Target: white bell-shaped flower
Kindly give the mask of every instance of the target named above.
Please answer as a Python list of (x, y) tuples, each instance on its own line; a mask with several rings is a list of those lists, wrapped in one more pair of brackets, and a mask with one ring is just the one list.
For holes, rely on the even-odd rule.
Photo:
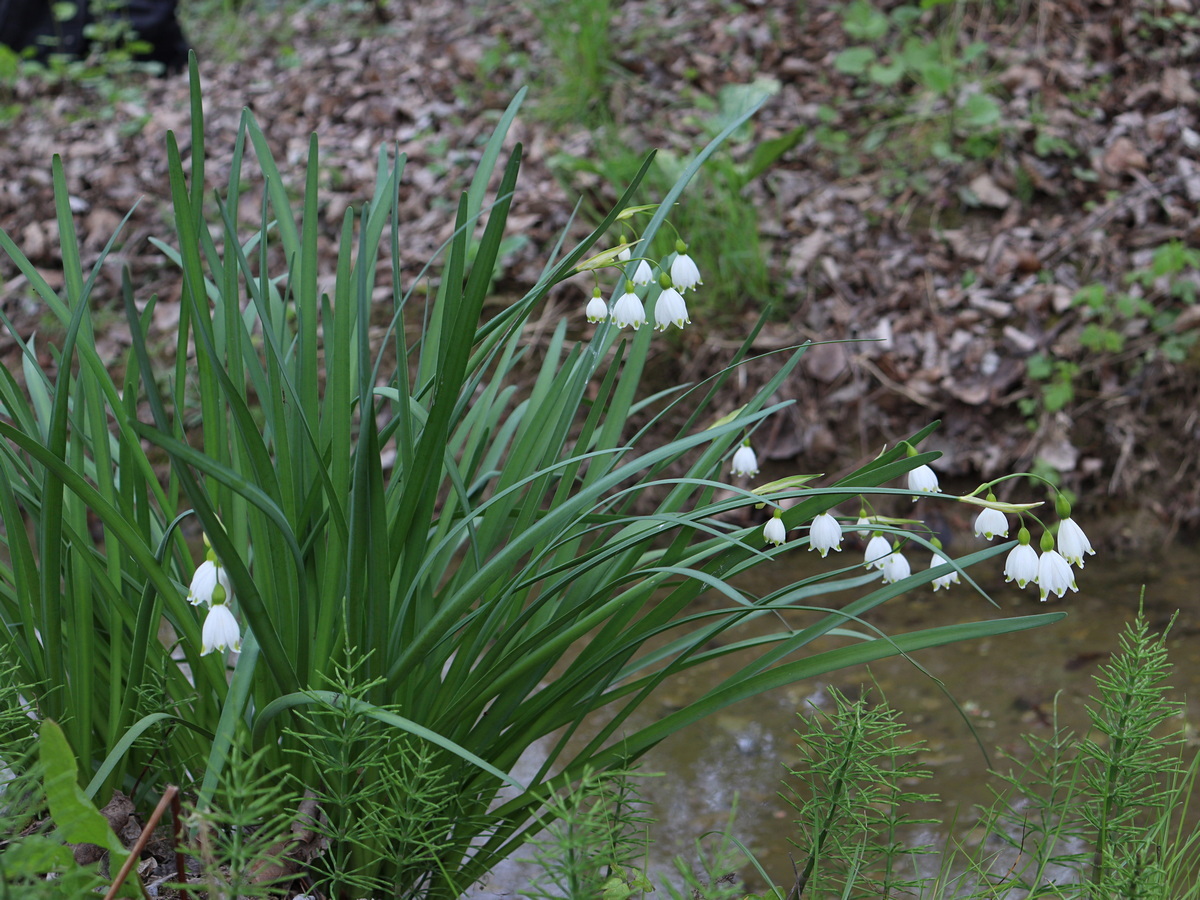
[(236, 652), (241, 650), (241, 640), (240, 629), (236, 619), (226, 604), (221, 603), (212, 605), (206, 617), (202, 630), (202, 656), (214, 651), (224, 651), (230, 648)]
[(1058, 552), (1070, 563), (1078, 566), (1082, 569), (1084, 565), (1083, 555), (1094, 555), (1095, 553), (1083, 529), (1069, 517), (1062, 520), (1059, 524), (1057, 539)]
[(586, 309), (586, 317), (588, 322), (593, 323), (598, 323), (602, 322), (609, 317), (609, 310), (607, 305), (600, 294), (599, 289), (597, 289), (588, 303)]
[(671, 265), (670, 276), (673, 283), (679, 291), (694, 290), (696, 286), (703, 283), (697, 265), (687, 253), (687, 246), (681, 241), (677, 241), (676, 245), (677, 253)]
[(883, 573), (882, 578), (883, 583), (894, 583), (908, 577), (911, 573), (910, 564), (901, 552), (897, 551), (884, 558), (881, 568)]
[(875, 534), (868, 543), (864, 557), (864, 562), (868, 567), (882, 569), (886, 558), (894, 551), (891, 544), (887, 538), (880, 534)]
[(1011, 550), (1006, 558), (1004, 571), (1006, 583), (1015, 580), (1019, 588), (1024, 588), (1028, 583), (1037, 581), (1039, 563), (1037, 551), (1029, 544), (1030, 537), (1027, 529), (1022, 527), (1018, 535), (1019, 544)]
[(639, 262), (635, 270), (632, 280), (635, 285), (642, 286), (649, 285), (654, 279), (652, 268), (646, 260), (642, 258)]
[(223, 566), (213, 559), (205, 559), (196, 569), (190, 584), (187, 601), (194, 606), (198, 606), (202, 604), (208, 605), (212, 603), (214, 592), (219, 586), (224, 593), (218, 598), (218, 602), (222, 602), (228, 598), (232, 592), (231, 584)]
[(1061, 598), (1069, 588), (1072, 591), (1079, 591), (1070, 565), (1065, 558), (1056, 551), (1052, 549), (1043, 552), (1038, 562), (1037, 577), (1041, 601), (1045, 602), (1049, 594), (1053, 593)]
[(842, 527), (835, 517), (827, 513), (823, 513), (814, 518), (810, 526), (810, 550), (819, 551), (822, 558), (826, 557), (829, 550), (841, 551)]
[[(944, 575), (938, 577), (933, 580), (933, 588), (935, 592), (941, 588), (949, 588), (951, 583), (960, 583), (960, 577), (958, 571), (952, 571)], [(948, 562), (947, 558), (939, 552), (935, 551), (932, 555), (931, 559), (930, 568), (935, 568)]]
[(1007, 537), (1009, 526), (1008, 520), (1005, 514), (999, 510), (988, 507), (981, 510), (974, 523), (974, 530), (975, 534), (989, 540), (996, 536)]
[(909, 471), (907, 475), (908, 490), (916, 492), (927, 492), (931, 493), (941, 491), (936, 473), (927, 465), (921, 465)]
[(780, 517), (777, 515), (770, 518), (765, 525), (763, 531), (764, 540), (777, 546), (786, 541), (786, 529)]
[(645, 324), (647, 320), (643, 304), (637, 295), (627, 286), (626, 290), (618, 299), (613, 307), (611, 315), (613, 322), (620, 328), (631, 327), (636, 329)]
[(683, 297), (673, 286), (663, 289), (656, 301), (654, 310), (657, 330), (665, 330), (672, 324), (682, 329), (685, 324), (690, 324), (687, 307)]
[(758, 474), (759, 469), (755, 452), (748, 442), (738, 448), (733, 457), (731, 464), (731, 471), (734, 476), (744, 476), (751, 477)]

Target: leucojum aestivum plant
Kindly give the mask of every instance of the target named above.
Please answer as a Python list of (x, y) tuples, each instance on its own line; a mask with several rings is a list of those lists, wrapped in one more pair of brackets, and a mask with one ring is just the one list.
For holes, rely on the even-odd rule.
[[(117, 237), (89, 272), (82, 268), (61, 160), (53, 162), (65, 286), (56, 292), (6, 234), (0, 243), (63, 334), (49, 356), (6, 323), (23, 352), (22, 373), (0, 375), (0, 497), (5, 555), (0, 571), (0, 613), (7, 682), (41, 732), (59, 728), (78, 765), (78, 803), (104, 805), (117, 789), (147, 807), (173, 782), (205, 822), (186, 849), (207, 858), (236, 844), (212, 833), (245, 813), (221, 801), (270, 780), (278, 810), (302, 835), (252, 872), (285, 881), (301, 872), (327, 896), (456, 897), (545, 825), (554, 793), (589, 773), (627, 767), (665, 737), (741, 698), (859, 662), (1052, 623), (1062, 612), (946, 624), (889, 636), (861, 627), (869, 610), (931, 582), (944, 584), (1010, 547), (1009, 543), (945, 561), (917, 522), (875, 515), (869, 496), (937, 497), (922, 430), (846, 477), (820, 486), (808, 475), (754, 487), (729, 472), (756, 470), (748, 439), (787, 402), (772, 402), (806, 348), (778, 354), (775, 372), (745, 406), (721, 416), (722, 388), (753, 347), (756, 329), (723, 371), (643, 399), (639, 382), (658, 327), (688, 325), (687, 298), (704, 286), (682, 243), (665, 259), (642, 258), (690, 178), (753, 107), (698, 153), (660, 204), (633, 205), (642, 170), (604, 221), (573, 248), (560, 240), (535, 286), (500, 313), (481, 318), (517, 182), (521, 147), (501, 154), (522, 95), (503, 113), (457, 206), (454, 232), (436, 261), (412, 278), (399, 270), (404, 156), (381, 148), (373, 196), (343, 218), (331, 280), (319, 278), (319, 158), (314, 135), (297, 203), (252, 115), (244, 113), (224, 186), (208, 183), (199, 75), (192, 64), (190, 159), (167, 137), (174, 236), (153, 242), (179, 269), (181, 296), (173, 364), (152, 357), (147, 337), (157, 301), (125, 278), (122, 294), (133, 346), (121, 361), (101, 358), (88, 314), (97, 274)], [(846, 503), (860, 507), (877, 554), (758, 597), (737, 587), (739, 575), (802, 544), (825, 553), (839, 547)], [(629, 715), (671, 676), (751, 645), (755, 656), (692, 703), (648, 725), (630, 726)], [(582, 275), (602, 294), (531, 347), (524, 326), (556, 285)], [(1022, 540), (1013, 578), (1061, 593), (1066, 573)], [(980, 506), (994, 535), (1005, 512), (1028, 517), (1034, 504), (1008, 505), (978, 495), (955, 499)], [(769, 638), (717, 641), (738, 624), (787, 613)], [(221, 867), (247, 892), (245, 847)], [(261, 170), (262, 198), (246, 196), (248, 150)], [(937, 565), (913, 571), (903, 552), (921, 546)], [(757, 506), (766, 522), (746, 527), (729, 514)], [(691, 602), (707, 591), (724, 598), (722, 608), (698, 611)], [(829, 609), (822, 596), (847, 589), (862, 596)], [(378, 270), (390, 281), (390, 299), (376, 301)], [(3, 761), (18, 775), (24, 757), (7, 747)], [(841, 637), (839, 647), (811, 647), (820, 636)]]

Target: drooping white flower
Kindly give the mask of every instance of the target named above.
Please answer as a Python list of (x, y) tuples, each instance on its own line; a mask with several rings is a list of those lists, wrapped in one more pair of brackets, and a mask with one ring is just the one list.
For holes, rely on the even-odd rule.
[(643, 305), (640, 299), (627, 285), (627, 289), (618, 299), (613, 307), (611, 315), (613, 322), (620, 328), (630, 327), (639, 328), (647, 321)]
[(677, 242), (677, 254), (671, 265), (670, 276), (673, 283), (680, 291), (694, 290), (696, 286), (703, 283), (697, 265), (686, 252), (686, 245), (681, 242)]
[(867, 546), (864, 559), (867, 566), (873, 568), (882, 569), (886, 558), (892, 553), (892, 547), (888, 539), (881, 534), (877, 534), (871, 538)]
[(754, 476), (758, 474), (759, 470), (755, 452), (749, 443), (744, 443), (734, 454), (731, 465), (731, 471), (734, 476)]
[(1070, 566), (1066, 559), (1056, 551), (1052, 549), (1043, 552), (1038, 562), (1037, 577), (1041, 601), (1046, 602), (1049, 593), (1055, 593), (1058, 597), (1062, 597), (1068, 589), (1078, 591), (1074, 576)]
[[(949, 588), (951, 583), (960, 583), (960, 577), (958, 571), (952, 571), (944, 575), (938, 577), (933, 580), (933, 588), (935, 592), (940, 588)], [(930, 568), (934, 568), (948, 562), (947, 558), (940, 553), (936, 551), (932, 554)]]
[(989, 540), (998, 535), (1004, 537), (1008, 537), (1008, 521), (1006, 516), (1003, 512), (989, 507), (981, 510), (974, 523), (974, 530), (975, 534)]
[(907, 476), (908, 490), (916, 492), (940, 492), (937, 474), (928, 466), (923, 464), (908, 472)]
[(602, 322), (609, 317), (609, 311), (606, 303), (597, 291), (589, 301), (586, 308), (586, 317), (588, 322), (595, 323)]
[(841, 551), (840, 543), (842, 536), (841, 526), (835, 517), (827, 513), (823, 513), (814, 518), (810, 526), (810, 550), (819, 551), (822, 558), (826, 557), (829, 550)]
[(1082, 569), (1084, 565), (1083, 555), (1094, 555), (1095, 553), (1083, 529), (1069, 517), (1062, 520), (1059, 524), (1057, 539), (1058, 552), (1070, 563), (1078, 566)]
[(1006, 559), (1004, 572), (1006, 582), (1015, 580), (1019, 588), (1024, 588), (1028, 583), (1037, 581), (1039, 561), (1037, 552), (1027, 541), (1028, 537), (1026, 531), (1022, 528), (1022, 533), (1026, 535), (1026, 542), (1020, 543), (1010, 551)]
[(215, 650), (223, 652), (228, 649), (240, 652), (241, 646), (240, 629), (235, 617), (226, 604), (213, 604), (209, 610), (202, 628), (202, 643), (201, 656), (206, 655)]
[(680, 293), (671, 286), (662, 290), (655, 304), (656, 330), (666, 330), (669, 325), (673, 324), (682, 329), (685, 324), (690, 324), (690, 320), (684, 299)]
[(884, 558), (881, 568), (883, 573), (882, 578), (883, 583), (894, 583), (908, 577), (911, 573), (910, 564), (901, 552), (897, 551)]
[(223, 567), (213, 559), (206, 559), (196, 569), (190, 584), (187, 601), (194, 606), (212, 604), (214, 592), (219, 586), (223, 591), (223, 595), (218, 598), (220, 602), (228, 598), (232, 591), (231, 584)]
[(644, 259), (641, 259), (636, 268), (632, 280), (635, 285), (644, 286), (650, 284), (654, 278), (652, 270), (648, 262)]
[(872, 525), (871, 521), (861, 513), (855, 524), (857, 533), (861, 537), (866, 537), (871, 533)]
[(618, 252), (617, 259), (621, 262), (628, 262), (631, 258), (631, 248), (628, 246), (624, 246)]
[(786, 541), (786, 529), (782, 520), (779, 516), (774, 516), (764, 525), (763, 534), (765, 540), (778, 546)]

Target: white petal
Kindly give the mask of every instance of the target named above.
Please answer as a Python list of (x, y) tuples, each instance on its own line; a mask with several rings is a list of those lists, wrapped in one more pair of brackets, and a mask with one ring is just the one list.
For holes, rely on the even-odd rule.
[(870, 520), (864, 517), (859, 517), (855, 524), (856, 524), (857, 534), (861, 537), (867, 537), (871, 532), (872, 528), (872, 524)]
[(632, 280), (634, 284), (644, 286), (650, 284), (653, 279), (653, 273), (651, 268), (647, 261), (643, 258), (639, 263), (635, 270)]

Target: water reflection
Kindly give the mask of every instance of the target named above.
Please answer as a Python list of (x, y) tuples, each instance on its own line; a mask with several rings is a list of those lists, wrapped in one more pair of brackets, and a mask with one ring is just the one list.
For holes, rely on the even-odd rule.
[[(927, 588), (893, 601), (871, 614), (870, 622), (891, 633), (1003, 615), (1023, 615), (1049, 609), (1067, 610), (1069, 617), (1054, 626), (916, 653), (914, 658), (955, 697), (996, 766), (1003, 763), (996, 750), (1021, 754), (1021, 733), (1047, 734), (1056, 703), (1060, 723), (1081, 732), (1088, 726), (1084, 704), (1094, 691), (1093, 676), (1113, 648), (1122, 629), (1136, 614), (1143, 583), (1148, 617), (1155, 630), (1166, 626), (1175, 610), (1182, 610), (1167, 644), (1176, 670), (1171, 681), (1175, 699), (1186, 700), (1189, 722), (1200, 712), (1200, 612), (1196, 605), (1196, 585), (1200, 583), (1200, 551), (1194, 547), (1178, 548), (1158, 561), (1092, 556), (1079, 579), (1080, 592), (1043, 606), (1034, 592), (1003, 585), (998, 564), (974, 573), (1002, 609), (998, 611), (963, 585), (935, 594)], [(752, 850), (778, 884), (791, 884), (791, 810), (778, 796), (785, 767), (798, 761), (794, 733), (797, 712), (826, 704), (826, 686), (831, 683), (852, 697), (864, 686), (877, 685), (926, 747), (919, 759), (935, 776), (921, 787), (944, 798), (934, 814), (953, 819), (966, 829), (973, 820), (969, 806), (990, 801), (988, 766), (972, 729), (939, 686), (902, 659), (832, 674), (826, 681), (798, 683), (737, 705), (672, 737), (645, 757), (644, 771), (664, 774), (641, 785), (660, 822), (651, 855), (657, 867), (676, 854), (690, 856), (694, 838), (724, 825), (737, 796), (736, 835)], [(728, 657), (665, 688), (645, 715), (662, 715), (700, 695), (714, 682), (745, 664), (746, 657)], [(824, 570), (814, 554), (796, 552), (761, 570), (746, 590), (763, 593)]]

